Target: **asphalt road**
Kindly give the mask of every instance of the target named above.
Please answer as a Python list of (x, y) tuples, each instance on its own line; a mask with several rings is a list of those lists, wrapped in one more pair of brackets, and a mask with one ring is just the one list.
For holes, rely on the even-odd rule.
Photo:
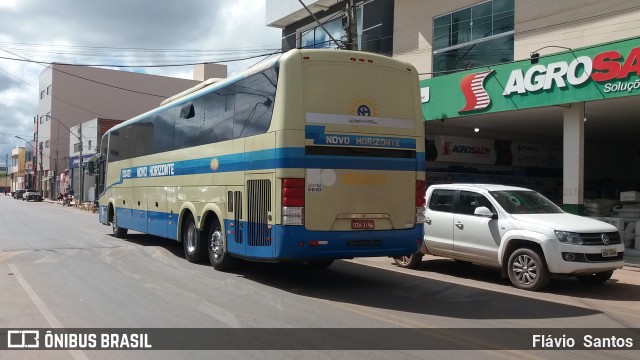
[[(533, 293), (515, 289), (495, 271), (438, 258), (426, 258), (418, 271), (396, 268), (390, 258), (376, 258), (339, 261), (326, 270), (311, 270), (300, 264), (270, 264), (245, 262), (234, 272), (219, 272), (205, 264), (193, 264), (185, 261), (181, 244), (134, 232), (125, 241), (111, 236), (111, 228), (98, 223), (96, 214), (49, 203), (28, 203), (0, 195), (0, 328), (295, 328), (330, 329), (361, 328), (444, 329), (443, 339), (462, 346), (472, 340), (447, 328), (503, 329), (495, 334), (505, 334), (504, 329), (539, 329), (541, 334), (553, 328), (640, 328), (640, 268), (624, 267), (604, 286), (589, 287), (573, 279), (555, 279), (545, 293)], [(589, 359), (636, 359), (638, 351), (566, 350), (493, 350), (490, 346), (477, 352), (410, 350), (384, 351), (295, 350), (283, 351), (103, 351), (0, 351), (0, 359), (29, 358), (154, 358), (302, 358), (325, 359), (382, 358), (407, 359), (432, 357), (489, 359), (500, 358)], [(633, 340), (640, 342), (640, 332)]]

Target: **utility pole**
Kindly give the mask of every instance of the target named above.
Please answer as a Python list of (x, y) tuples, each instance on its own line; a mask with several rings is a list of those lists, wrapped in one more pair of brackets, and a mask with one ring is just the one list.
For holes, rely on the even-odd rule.
[(346, 48), (350, 50), (358, 50), (358, 39), (356, 19), (356, 7), (353, 0), (346, 0), (346, 11), (345, 9), (346, 17), (346, 24), (342, 24), (346, 31), (347, 41)]
[(5, 186), (9, 185), (8, 184), (8, 159), (9, 155), (7, 154), (6, 153), (5, 160), (5, 169), (6, 167), (5, 176)]
[(80, 194), (79, 198), (80, 204), (82, 204), (84, 200), (84, 178), (83, 157), (83, 150), (82, 129), (82, 122), (79, 126), (79, 130), (78, 131), (79, 135), (78, 138), (80, 142), (79, 149), (79, 156), (80, 176), (79, 180), (80, 186)]
[(43, 170), (43, 149), (42, 142), (40, 142), (38, 146), (38, 152), (40, 156), (40, 170), (39, 175), (40, 179), (36, 179), (36, 181), (39, 181), (39, 185), (38, 187), (42, 192), (44, 197), (44, 188), (42, 187), (42, 183), (41, 179), (43, 176), (44, 175)]

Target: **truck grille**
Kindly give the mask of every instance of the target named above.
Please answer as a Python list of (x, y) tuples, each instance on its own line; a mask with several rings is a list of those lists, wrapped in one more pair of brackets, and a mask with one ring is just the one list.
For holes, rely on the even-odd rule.
[[(608, 232), (606, 233), (581, 233), (579, 234), (583, 241), (583, 245), (607, 245), (620, 244), (621, 240), (619, 232)], [(609, 241), (605, 244), (602, 239), (603, 234), (608, 237)]]
[(247, 181), (248, 209), (248, 246), (270, 246), (272, 241), (270, 229), (268, 228), (269, 214), (271, 211), (271, 187), (270, 180), (251, 180)]

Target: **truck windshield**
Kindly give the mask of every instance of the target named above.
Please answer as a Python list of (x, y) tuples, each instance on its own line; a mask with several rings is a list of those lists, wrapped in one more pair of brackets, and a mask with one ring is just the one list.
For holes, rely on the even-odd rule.
[(561, 213), (564, 211), (542, 195), (534, 191), (524, 191), (515, 190), (511, 191), (492, 191), (491, 194), (506, 212), (513, 214), (530, 214), (534, 213), (538, 214), (553, 213)]

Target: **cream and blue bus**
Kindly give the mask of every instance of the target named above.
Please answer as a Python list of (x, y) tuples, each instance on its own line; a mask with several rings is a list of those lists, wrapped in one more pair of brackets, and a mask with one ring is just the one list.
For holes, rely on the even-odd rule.
[(316, 267), (327, 267), (336, 259), (381, 256), (403, 256), (415, 253), (422, 242), (423, 232), (425, 177), (424, 131), (420, 102), (418, 74), (413, 66), (380, 55), (339, 50), (292, 50), (267, 63), (220, 82), (208, 81), (166, 100), (157, 108), (113, 127), (102, 138), (98, 163), (99, 219), (102, 224), (111, 225), (115, 237), (124, 237), (129, 229), (182, 242), (186, 258), (192, 262), (210, 261), (217, 270), (226, 270), (240, 259), (263, 261), (302, 261)]

